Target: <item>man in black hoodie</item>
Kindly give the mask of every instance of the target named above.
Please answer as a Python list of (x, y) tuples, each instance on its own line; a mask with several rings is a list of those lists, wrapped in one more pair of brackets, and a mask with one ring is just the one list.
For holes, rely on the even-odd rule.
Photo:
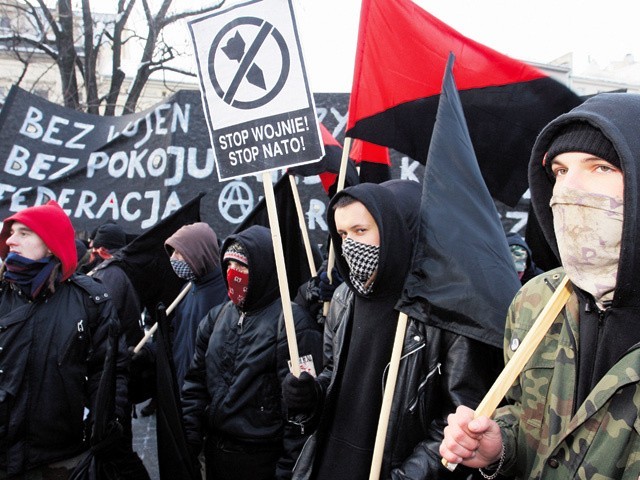
[[(290, 478), (294, 462), (306, 437), (305, 431), (298, 425), (288, 422), (281, 400), (281, 383), (288, 371), (289, 356), (270, 229), (260, 226), (253, 226), (226, 239), (221, 250), (221, 262), (230, 300), (212, 309), (198, 327), (195, 353), (182, 390), (182, 406), (187, 439), (195, 455), (204, 445), (207, 479), (226, 480), (265, 480)], [(321, 365), (321, 333), (317, 324), (302, 307), (292, 304), (299, 356), (311, 355), (318, 371)]]
[[(294, 478), (332, 480), (368, 478), (382, 400), (387, 365), (390, 359), (399, 313), (395, 308), (411, 265), (419, 224), (421, 189), (419, 183), (403, 180), (394, 180), (381, 184), (362, 184), (340, 191), (331, 201), (328, 219), (338, 268), (345, 282), (334, 293), (325, 328), (325, 368), (316, 380), (303, 373), (298, 380), (289, 374), (283, 385), (284, 400), (290, 410), (308, 414), (310, 427), (319, 419), (314, 441), (306, 444), (294, 472)], [(447, 414), (465, 402), (478, 403), (495, 378), (499, 364), (491, 359), (499, 356), (496, 349), (456, 334), (428, 325), (424, 318), (409, 318), (385, 444), (380, 478), (406, 479), (453, 478), (440, 463), (437, 450)], [(456, 475), (463, 479), (469, 472), (459, 471)]]

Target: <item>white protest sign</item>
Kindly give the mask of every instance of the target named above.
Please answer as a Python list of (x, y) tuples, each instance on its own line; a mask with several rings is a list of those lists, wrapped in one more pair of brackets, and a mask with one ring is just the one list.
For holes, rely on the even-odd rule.
[(320, 160), (325, 155), (316, 118), (314, 101), (308, 83), (291, 0), (255, 0), (224, 9), (188, 22), (196, 54), (202, 96), (220, 181)]

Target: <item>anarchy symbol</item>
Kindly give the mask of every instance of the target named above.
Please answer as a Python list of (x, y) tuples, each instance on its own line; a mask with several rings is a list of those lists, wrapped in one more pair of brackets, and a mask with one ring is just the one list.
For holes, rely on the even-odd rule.
[(219, 212), (225, 220), (233, 224), (241, 223), (246, 217), (253, 207), (254, 202), (253, 193), (246, 183), (239, 181), (232, 181), (222, 189), (219, 196), (218, 203)]
[[(285, 41), (281, 33), (270, 23), (256, 17), (242, 17), (233, 20), (220, 30), (212, 43), (209, 53), (209, 76), (217, 95), (226, 103), (236, 108), (243, 109), (253, 109), (265, 105), (278, 95), (284, 86), (288, 77), (290, 66), (290, 55)], [(267, 88), (263, 69), (256, 64), (256, 57), (262, 50), (267, 48), (268, 40), (273, 40), (279, 49), (281, 60), (281, 68), (277, 80), (271, 88)], [(221, 86), (220, 75), (216, 70), (219, 66), (216, 57), (220, 50), (228, 60), (234, 61), (238, 64), (230, 82), (226, 89)], [(245, 82), (266, 92), (260, 97), (248, 100), (239, 99), (239, 90)], [(258, 27), (258, 32), (248, 46), (240, 31), (240, 26)], [(236, 28), (233, 36), (227, 40), (224, 46), (220, 46), (227, 34), (231, 33)]]

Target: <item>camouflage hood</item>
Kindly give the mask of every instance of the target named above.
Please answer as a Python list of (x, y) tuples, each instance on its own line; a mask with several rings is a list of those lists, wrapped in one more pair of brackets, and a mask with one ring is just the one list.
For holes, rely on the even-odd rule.
[(562, 115), (545, 127), (539, 135), (534, 146), (529, 166), (529, 182), (533, 208), (546, 238), (554, 253), (559, 258), (558, 248), (553, 227), (553, 218), (549, 202), (551, 198), (554, 182), (548, 175), (543, 165), (543, 159), (552, 141), (559, 130), (568, 124), (577, 123), (587, 123), (599, 129), (612, 143), (620, 160), (624, 178), (624, 220), (616, 290), (615, 291), (613, 307), (630, 308), (640, 308), (640, 260), (636, 259), (640, 253), (634, 244), (636, 239), (640, 237), (640, 223), (638, 213), (640, 203), (638, 188), (640, 177), (639, 169), (640, 159), (640, 95), (633, 94), (609, 93), (594, 96), (568, 113)]

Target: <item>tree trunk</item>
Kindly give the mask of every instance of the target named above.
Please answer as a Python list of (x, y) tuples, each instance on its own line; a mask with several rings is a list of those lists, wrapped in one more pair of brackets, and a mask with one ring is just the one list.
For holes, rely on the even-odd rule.
[(75, 68), (76, 64), (76, 52), (74, 42), (73, 15), (72, 8), (70, 0), (58, 0), (58, 4), (59, 24), (60, 28), (56, 37), (56, 41), (59, 55), (57, 63), (59, 67), (61, 80), (64, 105), (69, 108), (80, 110), (79, 94)]

